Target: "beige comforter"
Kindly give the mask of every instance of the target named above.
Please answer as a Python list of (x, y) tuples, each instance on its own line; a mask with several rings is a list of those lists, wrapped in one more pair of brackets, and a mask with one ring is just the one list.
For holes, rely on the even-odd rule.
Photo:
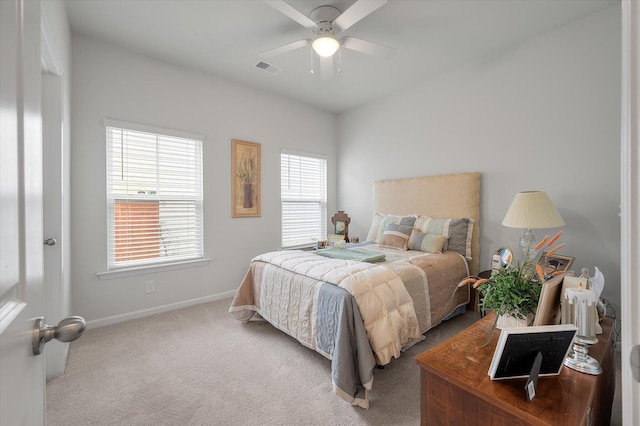
[(468, 302), (469, 296), (468, 289), (457, 289), (458, 282), (468, 274), (467, 263), (462, 257), (454, 253), (432, 254), (390, 251), (386, 252), (389, 261), (377, 264), (325, 258), (308, 251), (286, 251), (269, 252), (258, 256), (251, 261), (250, 267), (232, 303), (230, 311), (238, 320), (247, 321), (257, 312), (268, 321), (305, 345), (319, 352), (317, 341), (317, 320), (316, 303), (320, 284), (327, 282), (346, 289), (355, 299), (361, 314), (371, 347), (378, 364), (385, 365), (394, 357), (399, 357), (402, 347), (421, 337), (422, 333), (436, 325), (459, 306)]

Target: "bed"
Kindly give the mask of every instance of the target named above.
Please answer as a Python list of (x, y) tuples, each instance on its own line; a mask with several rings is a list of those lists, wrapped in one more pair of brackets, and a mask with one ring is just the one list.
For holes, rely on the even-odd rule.
[(458, 283), (467, 276), (477, 274), (479, 262), (480, 173), (475, 172), (449, 175), (378, 181), (374, 183), (374, 197), (372, 221), (366, 240), (361, 243), (315, 251), (283, 250), (261, 254), (253, 258), (231, 304), (230, 313), (245, 324), (258, 315), (305, 346), (320, 353), (332, 361), (332, 381), (334, 392), (349, 403), (365, 408), (369, 405), (368, 393), (372, 388), (375, 365), (383, 366), (401, 355), (402, 350), (423, 339), (424, 333), (452, 315), (462, 312), (469, 299), (469, 286), (458, 288)]

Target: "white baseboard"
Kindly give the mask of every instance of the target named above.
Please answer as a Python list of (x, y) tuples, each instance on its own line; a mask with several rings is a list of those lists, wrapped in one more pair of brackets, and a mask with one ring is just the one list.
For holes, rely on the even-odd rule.
[(236, 294), (236, 290), (226, 292), (194, 299), (187, 300), (166, 305), (159, 306), (104, 318), (87, 321), (86, 329), (91, 329), (123, 322), (126, 321), (145, 317), (156, 314), (205, 303), (232, 297)]

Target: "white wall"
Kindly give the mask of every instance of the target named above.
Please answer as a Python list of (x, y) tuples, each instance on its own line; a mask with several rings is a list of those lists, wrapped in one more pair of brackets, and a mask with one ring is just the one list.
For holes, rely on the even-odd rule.
[[(136, 55), (102, 42), (75, 35), (72, 39), (72, 253), (72, 312), (100, 325), (188, 303), (234, 294), (251, 257), (260, 252), (279, 248), (279, 152), (283, 148), (322, 153), (329, 157), (329, 213), (344, 209), (351, 217), (350, 234), (364, 237), (370, 224), (373, 180), (472, 171), (482, 172), (481, 267), (488, 267), (490, 256), (499, 246), (515, 246), (522, 231), (503, 227), (500, 223), (516, 191), (536, 189), (546, 190), (566, 221), (563, 253), (577, 257), (574, 269), (600, 267), (608, 282), (604, 296), (619, 306), (620, 252), (619, 228), (620, 22), (618, 9), (613, 7), (499, 52), (472, 61), (387, 98), (342, 114), (338, 118), (304, 105), (209, 76)], [(106, 270), (106, 231), (104, 131), (101, 120), (107, 117), (205, 134), (205, 254), (213, 260), (208, 266), (101, 281), (95, 274)], [(262, 218), (231, 219), (230, 210), (230, 140), (236, 138), (262, 143)], [(154, 279), (157, 292), (145, 295), (144, 281)], [(540, 230), (535, 233), (540, 237), (556, 230)]]
[[(232, 295), (243, 277), (250, 259), (258, 253), (280, 248), (279, 155), (282, 148), (327, 155), (329, 167), (329, 211), (335, 210), (335, 161), (336, 117), (293, 101), (244, 87), (206, 75), (133, 54), (109, 44), (74, 35), (72, 39), (72, 136), (71, 140), (72, 184), (71, 220), (72, 224), (72, 298), (74, 314), (83, 316), (93, 325), (100, 325), (154, 312), (167, 307)], [(207, 266), (102, 281), (95, 273), (106, 271), (105, 133), (102, 121), (105, 117), (204, 134), (205, 256), (214, 260)], [(231, 218), (231, 142), (233, 138), (262, 143), (262, 216), (258, 218)], [(156, 293), (145, 294), (145, 280), (155, 280)]]
[[(371, 218), (372, 184), (374, 180), (475, 171), (481, 172), (481, 269), (490, 269), (490, 257), (497, 248), (507, 245), (516, 248), (522, 231), (501, 226), (501, 222), (515, 194), (523, 190), (543, 190), (547, 192), (566, 222), (562, 239), (568, 245), (560, 253), (576, 257), (573, 269), (600, 267), (606, 278), (605, 297), (620, 306), (620, 181), (620, 13), (618, 7), (610, 8), (489, 56), (482, 57), (440, 75), (427, 79), (418, 86), (340, 115), (338, 141), (339, 208), (351, 216), (350, 234), (365, 237)], [(536, 235), (540, 238), (557, 230), (537, 230)]]

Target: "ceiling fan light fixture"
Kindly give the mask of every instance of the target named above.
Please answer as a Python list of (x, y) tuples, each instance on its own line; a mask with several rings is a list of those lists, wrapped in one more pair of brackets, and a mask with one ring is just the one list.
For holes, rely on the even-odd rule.
[(333, 55), (337, 51), (340, 46), (338, 41), (334, 38), (329, 36), (322, 36), (315, 39), (312, 43), (312, 48), (319, 56), (324, 57), (329, 57)]

